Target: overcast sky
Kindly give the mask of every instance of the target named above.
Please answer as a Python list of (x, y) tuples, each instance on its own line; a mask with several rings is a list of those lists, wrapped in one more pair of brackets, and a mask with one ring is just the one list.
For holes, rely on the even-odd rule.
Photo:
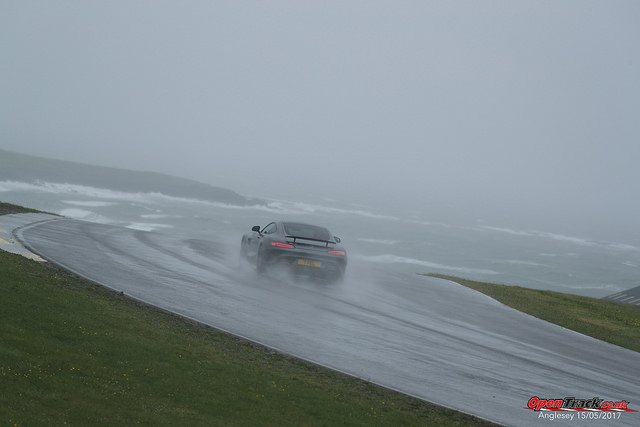
[(611, 0), (459, 1), (127, 1), (0, 1), (0, 148), (95, 164), (173, 174), (229, 188), (244, 194), (294, 198), (301, 188), (311, 197), (369, 201), (374, 194), (381, 202), (429, 206), (516, 208), (542, 216), (581, 214), (601, 223), (639, 218), (640, 146), (640, 2)]

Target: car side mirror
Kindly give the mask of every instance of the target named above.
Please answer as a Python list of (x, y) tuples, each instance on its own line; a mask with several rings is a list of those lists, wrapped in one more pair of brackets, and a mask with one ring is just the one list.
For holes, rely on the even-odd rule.
[(253, 226), (251, 230), (255, 232), (260, 232), (260, 226), (256, 225), (257, 226)]
[(334, 238), (336, 242), (336, 243), (340, 243), (341, 241), (341, 239), (339, 237), (335, 236), (334, 237)]

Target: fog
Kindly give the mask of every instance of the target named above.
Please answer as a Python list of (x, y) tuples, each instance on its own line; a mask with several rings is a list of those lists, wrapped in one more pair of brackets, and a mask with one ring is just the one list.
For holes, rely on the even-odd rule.
[(636, 1), (319, 1), (192, 1), (4, 1), (0, 2), (0, 147), (23, 153), (128, 169), (162, 172), (232, 189), (246, 195), (380, 206), (396, 210), (420, 209), (441, 217), (456, 215), (494, 223), (520, 221), (522, 226), (572, 227), (579, 230), (608, 229), (638, 234), (633, 227), (640, 214), (638, 199), (640, 112), (640, 4)]

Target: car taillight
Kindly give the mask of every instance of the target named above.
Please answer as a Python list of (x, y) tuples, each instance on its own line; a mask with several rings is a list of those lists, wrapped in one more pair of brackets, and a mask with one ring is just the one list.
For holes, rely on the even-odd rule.
[(290, 244), (286, 243), (278, 242), (271, 242), (271, 245), (276, 247), (283, 248), (294, 248), (294, 246)]
[(336, 250), (331, 250), (327, 252), (330, 253), (328, 254), (344, 256), (345, 254), (345, 252), (344, 251)]

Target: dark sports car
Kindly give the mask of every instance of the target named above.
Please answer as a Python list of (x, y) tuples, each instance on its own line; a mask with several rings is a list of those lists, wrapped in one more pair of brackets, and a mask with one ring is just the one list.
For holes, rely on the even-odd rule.
[(241, 247), (241, 254), (249, 260), (255, 262), (257, 271), (261, 273), (272, 267), (283, 266), (295, 274), (318, 277), (331, 281), (341, 280), (345, 272), (347, 261), (346, 251), (340, 244), (341, 240), (324, 227), (296, 222), (271, 222), (262, 229), (258, 226), (254, 226), (251, 232), (242, 236)]

